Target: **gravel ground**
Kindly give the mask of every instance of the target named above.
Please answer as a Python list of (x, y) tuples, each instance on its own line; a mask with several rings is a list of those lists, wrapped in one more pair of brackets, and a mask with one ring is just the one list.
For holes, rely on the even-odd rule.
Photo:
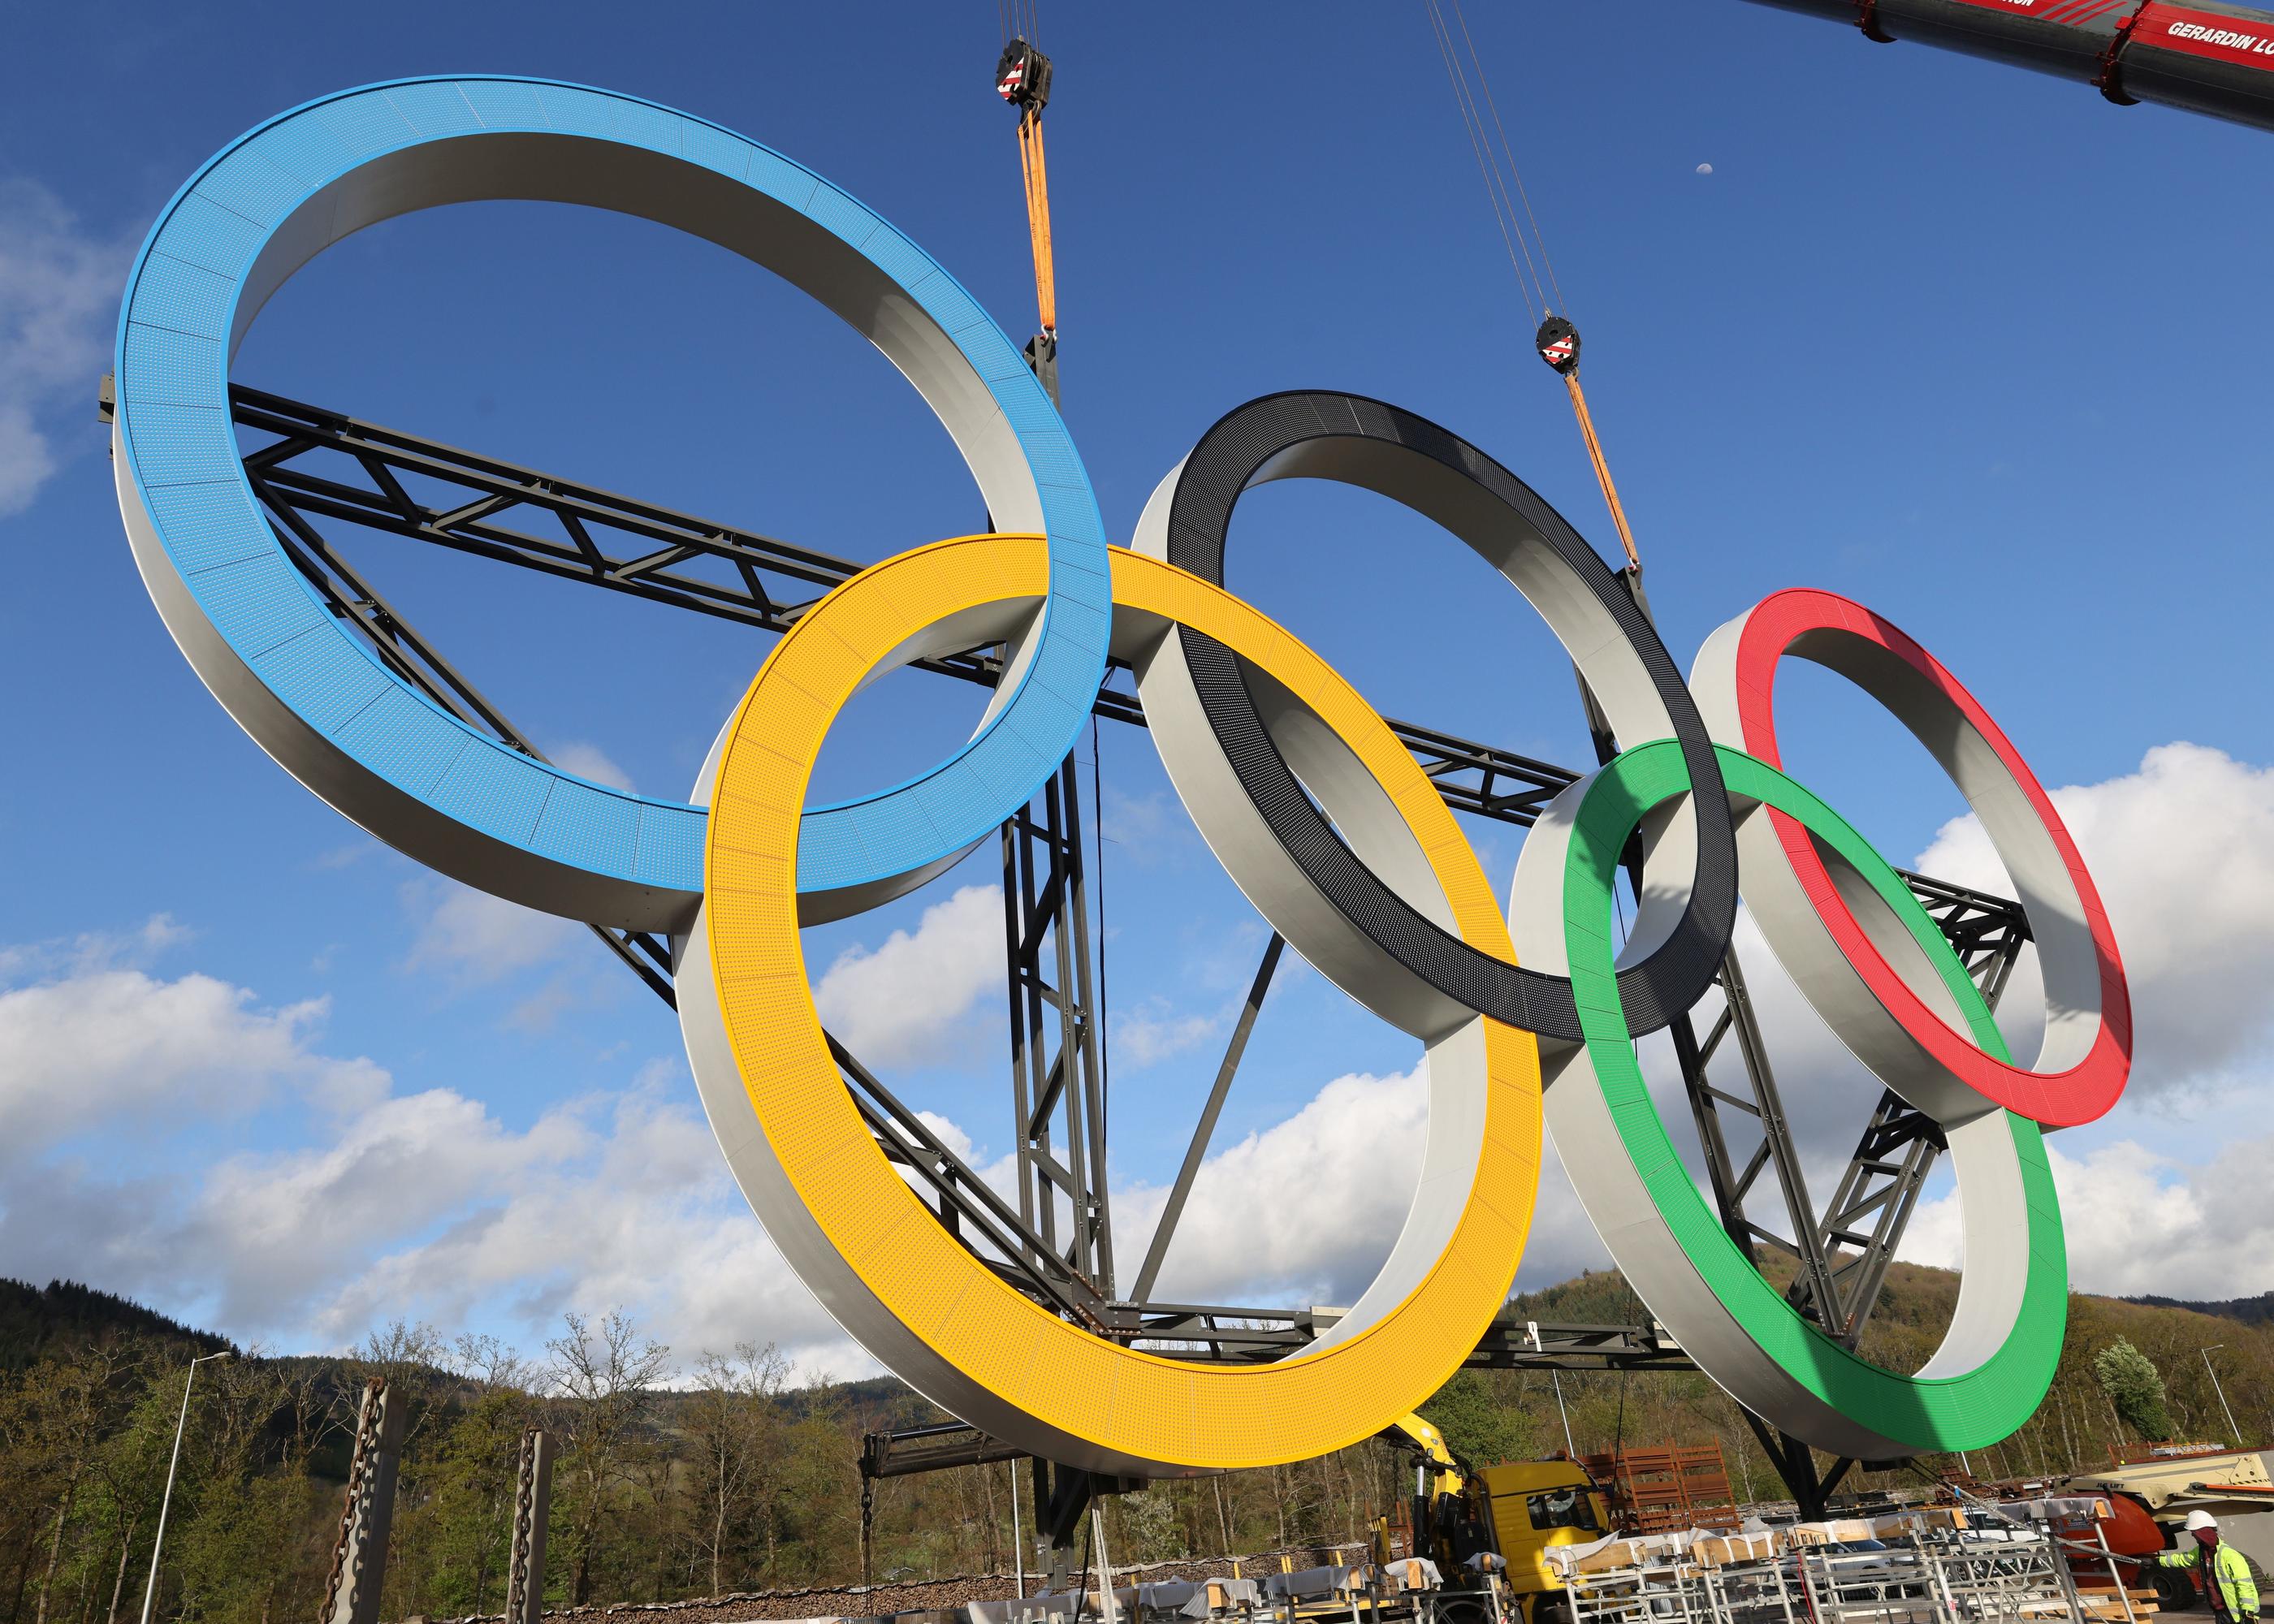
[[(743, 1621), (833, 1618), (870, 1618), (904, 1613), (954, 1609), (972, 1602), (1005, 1599), (1017, 1594), (1014, 1574), (968, 1575), (876, 1585), (739, 1593), (719, 1598), (659, 1604), (625, 1604), (547, 1611), (545, 1619), (591, 1624), (623, 1615), (653, 1615), (662, 1624), (740, 1624)], [(1235, 1558), (1217, 1558), (1115, 1568), (1115, 1584), (1231, 1576)], [(1283, 1555), (1294, 1570), (1352, 1559), (1362, 1546), (1321, 1546), (1261, 1553), (1238, 1559), (1243, 1574), (1252, 1578), (1279, 1570)], [(503, 1624), (502, 1613), (457, 1620), (405, 1620), (401, 1624)], [(1031, 1573), (1027, 1584), (1030, 1594), (1042, 1588)], [(1068, 1583), (1079, 1583), (1079, 1569)]]

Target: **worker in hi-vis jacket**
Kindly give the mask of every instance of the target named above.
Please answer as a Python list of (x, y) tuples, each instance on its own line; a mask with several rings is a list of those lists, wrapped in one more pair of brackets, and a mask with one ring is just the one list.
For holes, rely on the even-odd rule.
[(2159, 1567), (2185, 1569), (2202, 1568), (2204, 1579), (2203, 1590), (2214, 1616), (2228, 1624), (2248, 1624), (2258, 1617), (2259, 1593), (2248, 1561), (2240, 1551), (2221, 1542), (2217, 1519), (2206, 1511), (2197, 1510), (2188, 1513), (2184, 1530), (2193, 1545), (2163, 1553), (2154, 1560)]

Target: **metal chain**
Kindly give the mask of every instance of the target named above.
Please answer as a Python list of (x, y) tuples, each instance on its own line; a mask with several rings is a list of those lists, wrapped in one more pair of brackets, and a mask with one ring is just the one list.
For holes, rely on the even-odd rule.
[(374, 1377), (367, 1382), (358, 1419), (346, 1490), (345, 1505), (331, 1556), (325, 1606), (318, 1624), (332, 1624), (338, 1616), (347, 1557), (370, 1470), (370, 1459), (379, 1448), (385, 1380)]
[(534, 1429), (523, 1433), (517, 1462), (516, 1481), (511, 1522), (507, 1606), (508, 1624), (517, 1624), (526, 1611), (531, 1576), (529, 1559), (533, 1529), (533, 1511), (538, 1434)]
[(863, 1586), (872, 1583), (871, 1566), (874, 1493), (874, 1479), (864, 1475), (862, 1479), (861, 1503), (861, 1549)]

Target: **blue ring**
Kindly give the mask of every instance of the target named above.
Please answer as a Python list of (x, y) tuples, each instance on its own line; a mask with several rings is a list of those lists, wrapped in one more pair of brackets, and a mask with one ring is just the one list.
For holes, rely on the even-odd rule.
[(1050, 586), (1035, 654), (1012, 696), (957, 754), (920, 777), (865, 798), (805, 811), (796, 875), (802, 894), (872, 885), (937, 864), (970, 846), (1027, 801), (1073, 745), (1104, 673), (1111, 603), (1106, 537), (1087, 473), (1058, 412), (1007, 337), (945, 269), (868, 208), (794, 162), (711, 123), (640, 99), (553, 81), (484, 76), (406, 79), (337, 94), (278, 116), (219, 153), (176, 195), (152, 229), (129, 277), (114, 358), (120, 442), (159, 542), (203, 613), (237, 657), (297, 718), (387, 784), (465, 829), (636, 895), (701, 895), (705, 808), (618, 792), (533, 759), (474, 729), (388, 671), (320, 602), (282, 553), (244, 476), (226, 398), (233, 323), (258, 255), (311, 196), (375, 160), (412, 147), (506, 133), (568, 136), (667, 155), (737, 182), (835, 235), (922, 307), (972, 368), (1023, 451), (1050, 540)]

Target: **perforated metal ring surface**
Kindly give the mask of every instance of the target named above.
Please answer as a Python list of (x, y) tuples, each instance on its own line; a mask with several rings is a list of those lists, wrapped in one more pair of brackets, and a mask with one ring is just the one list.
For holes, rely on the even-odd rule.
[(1012, 629), (1010, 673), (971, 740), (923, 774), (873, 795), (807, 809), (801, 831), (802, 918), (844, 917), (906, 891), (951, 864), (1026, 800), (1073, 744), (1103, 671), (1111, 605), (1103, 528), (1081, 462), (1055, 409), (1006, 336), (944, 268), (865, 206), (792, 160), (711, 123), (632, 96), (551, 81), (478, 75), (398, 81), (331, 94), (276, 117), (233, 142), (194, 174), (161, 214), (128, 277), (116, 355), (115, 477), (122, 515), (147, 585), (175, 639), (211, 691), (263, 748), (314, 792), (380, 838), (443, 873), (524, 905), (575, 918), (638, 929), (681, 929), (700, 900), (704, 808), (632, 794), (561, 771), (468, 725), (391, 670), (320, 601), (282, 549), (245, 477), (229, 407), (229, 360), (267, 297), (313, 255), (365, 226), (429, 207), (504, 199), (572, 203), (629, 214), (708, 239), (781, 275), (862, 333), (909, 380), (948, 431), (998, 522), (1048, 538), (1050, 590), (1029, 622)]
[[(1430, 421), (1380, 401), (1331, 392), (1262, 396), (1223, 417), (1156, 490), (1140, 523), (1134, 546), (1221, 586), (1230, 522), (1239, 496), (1259, 485), (1291, 477), (1323, 478), (1374, 491), (1434, 520), (1476, 551), (1527, 598), (1561, 640), (1623, 742), (1676, 740), (1693, 789), (1645, 826), (1645, 861), (1652, 876), (1616, 985), (1630, 1031), (1655, 1031), (1688, 1009), (1711, 983), (1734, 926), (1737, 867), (1731, 813), (1710, 737), (1673, 659), (1633, 598), (1575, 530), (1536, 492), (1472, 445)], [(1403, 1024), (1423, 1035), (1480, 1012), (1546, 1036), (1576, 1041), (1583, 1034), (1570, 980), (1520, 967), (1479, 951), (1412, 906), (1357, 855), (1315, 806), (1271, 735), (1245, 663), (1201, 631), (1179, 628), (1177, 660), (1160, 660), (1140, 681), (1148, 711), (1191, 696), (1257, 814), (1303, 881), (1289, 887), (1288, 904), (1315, 898), (1289, 939), (1348, 990), (1334, 963), (1372, 948), (1409, 978)], [(1163, 757), (1178, 771), (1174, 744), (1163, 740)]]

